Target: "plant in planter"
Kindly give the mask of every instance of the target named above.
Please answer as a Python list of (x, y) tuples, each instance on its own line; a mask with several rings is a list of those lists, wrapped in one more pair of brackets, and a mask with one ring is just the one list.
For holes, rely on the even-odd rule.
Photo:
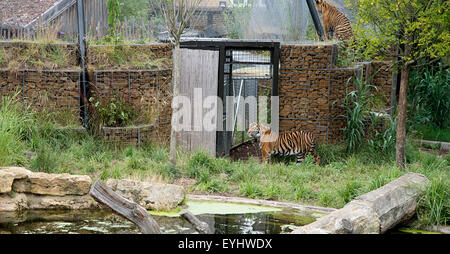
[(131, 125), (138, 115), (135, 109), (126, 101), (122, 98), (117, 97), (113, 97), (106, 99), (101, 99), (94, 96), (89, 99), (91, 106), (91, 127), (95, 127), (92, 129), (100, 129), (105, 126), (108, 127), (121, 127)]

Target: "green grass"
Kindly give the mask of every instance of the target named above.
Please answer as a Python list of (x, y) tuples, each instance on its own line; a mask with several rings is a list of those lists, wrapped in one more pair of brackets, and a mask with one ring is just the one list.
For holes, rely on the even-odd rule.
[(0, 69), (12, 70), (27, 69), (35, 69), (39, 70), (48, 69), (66, 69), (79, 70), (80, 68), (76, 62), (76, 52), (71, 48), (40, 41), (30, 42), (23, 41), (25, 42), (19, 46), (14, 45), (10, 47), (4, 47), (0, 48)]
[(447, 179), (438, 178), (429, 185), (427, 187), (426, 191), (419, 199), (419, 205), (418, 212), (419, 222), (424, 225), (447, 225), (450, 218), (450, 184), (447, 177)]
[[(172, 166), (169, 161), (169, 152), (166, 146), (149, 144), (138, 147), (117, 147), (84, 133), (77, 133), (67, 130), (57, 129), (55, 125), (22, 108), (9, 99), (3, 99), (0, 108), (0, 166), (23, 166), (35, 171), (54, 173), (87, 174), (94, 179), (125, 178), (147, 181), (174, 183), (182, 179), (195, 179), (195, 183), (188, 188), (188, 192), (215, 193), (226, 193), (230, 195), (262, 199), (294, 202), (304, 204), (340, 208), (355, 197), (376, 189), (409, 172), (415, 172), (423, 174), (431, 180), (432, 184), (426, 194), (421, 200), (419, 217), (423, 224), (447, 224), (449, 208), (450, 155), (439, 156), (419, 150), (418, 144), (408, 140), (406, 157), (407, 161), (405, 171), (395, 167), (394, 152), (377, 152), (364, 145), (355, 153), (347, 153), (345, 145), (319, 145), (317, 150), (321, 158), (321, 166), (315, 165), (312, 156), (308, 155), (304, 162), (299, 165), (295, 163), (295, 158), (285, 158), (277, 159), (270, 165), (261, 164), (255, 160), (233, 162), (226, 158), (213, 158), (206, 152), (190, 153), (179, 149), (177, 153), (178, 161), (177, 166)], [(26, 156), (26, 153), (34, 153), (36, 156)]]

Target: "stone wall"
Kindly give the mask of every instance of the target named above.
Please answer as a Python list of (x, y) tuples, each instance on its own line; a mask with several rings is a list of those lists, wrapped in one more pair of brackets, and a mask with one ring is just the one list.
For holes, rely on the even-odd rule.
[[(312, 131), (319, 141), (325, 143), (336, 143), (343, 139), (343, 129), (345, 125), (345, 110), (341, 107), (347, 93), (355, 90), (355, 86), (351, 80), (364, 73), (364, 77), (368, 76), (376, 70), (380, 70), (373, 76), (373, 84), (379, 88), (377, 93), (385, 99), (386, 107), (390, 107), (391, 85), (392, 74), (386, 62), (362, 63), (349, 68), (336, 68), (335, 63), (338, 48), (337, 44), (316, 44), (312, 45), (281, 45), (281, 61), (279, 91), (280, 99), (280, 131), (284, 132), (296, 130)], [(364, 68), (370, 72), (363, 72)]]
[[(172, 75), (172, 68), (141, 69), (135, 70), (117, 69), (117, 66), (111, 66), (98, 62), (97, 54), (102, 53), (99, 49), (113, 46), (90, 46), (88, 49), (88, 59), (90, 87), (90, 95), (102, 99), (119, 98), (123, 99), (136, 110), (140, 114), (144, 112), (150, 115), (148, 122), (140, 123), (136, 126), (120, 127), (103, 127), (102, 133), (107, 142), (126, 145), (128, 144), (139, 145), (148, 142), (166, 143), (169, 139), (170, 131), (172, 91), (171, 87)], [(116, 47), (127, 47), (128, 52), (135, 52), (139, 54), (149, 54), (153, 55), (158, 59), (172, 59), (172, 46), (169, 44), (161, 44), (142, 45), (120, 45)]]
[(385, 106), (389, 108), (393, 106), (392, 104), (391, 97), (393, 72), (392, 69), (392, 63), (390, 62), (375, 61), (371, 63), (370, 70), (370, 74), (375, 76), (373, 76), (372, 84), (378, 88), (378, 90), (375, 94), (380, 96), (385, 105)]
[(89, 176), (78, 176), (66, 174), (48, 174), (39, 172), (35, 173), (23, 168), (13, 167), (7, 168), (0, 168), (0, 212), (7, 212), (28, 209), (89, 209), (98, 207), (90, 196), (88, 195), (92, 181)]
[[(0, 42), (0, 96), (12, 96), (16, 95), (15, 99), (25, 105), (36, 111), (58, 112), (63, 114), (72, 123), (80, 122), (80, 76), (81, 72), (78, 63), (78, 56), (76, 44), (45, 44), (18, 42)], [(61, 57), (56, 60), (51, 57)], [(13, 60), (18, 62), (10, 64)]]
[(71, 116), (75, 119), (79, 119), (80, 101), (80, 89), (79, 85), (80, 75), (80, 71), (57, 71), (49, 70), (39, 71), (35, 70), (25, 71), (6, 71), (0, 71), (0, 96), (11, 96), (16, 95), (16, 99), (29, 106), (33, 109), (39, 111), (45, 110), (52, 111), (69, 111)]
[(108, 142), (127, 144), (141, 144), (150, 141), (162, 143), (168, 142), (170, 134), (168, 130), (170, 130), (172, 91), (171, 86), (172, 72), (169, 68), (164, 70), (112, 71), (93, 71), (93, 80), (91, 92), (91, 96), (95, 96), (98, 98), (106, 99), (115, 97), (125, 99), (137, 112), (147, 112), (150, 116), (152, 122), (142, 123), (142, 126), (128, 127), (123, 128), (119, 127), (103, 128), (103, 132), (104, 136)]
[[(54, 174), (50, 174), (39, 172), (33, 172), (24, 168), (18, 167), (0, 167), (0, 212), (11, 212), (20, 210), (37, 209), (62, 209), (67, 210), (90, 209), (95, 209), (104, 208), (104, 206), (97, 203), (89, 194), (92, 183), (91, 177), (84, 175)], [(176, 208), (185, 198), (185, 190), (180, 186), (167, 184), (144, 182), (129, 180), (124, 180), (108, 179), (107, 185), (124, 197), (140, 205), (146, 209), (155, 210), (168, 210)]]

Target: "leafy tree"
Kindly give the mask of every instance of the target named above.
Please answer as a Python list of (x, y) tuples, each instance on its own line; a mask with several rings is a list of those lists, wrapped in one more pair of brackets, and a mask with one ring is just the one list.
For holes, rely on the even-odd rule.
[(449, 1), (440, 0), (347, 0), (356, 12), (355, 36), (357, 44), (367, 56), (375, 56), (396, 57), (395, 66), (401, 73), (398, 108), (396, 151), (396, 162), (398, 166), (404, 167), (405, 161), (406, 126), (407, 92), (410, 72), (412, 68), (416, 68), (449, 55), (450, 47), (450, 10)]
[(126, 17), (132, 17), (132, 16), (138, 19), (144, 18), (148, 18), (151, 5), (153, 4), (154, 5), (155, 0), (118, 0), (120, 4), (121, 10), (120, 16), (119, 19), (123, 21), (125, 16)]
[(112, 42), (117, 44), (121, 41), (120, 40), (118, 32), (118, 23), (121, 11), (119, 0), (107, 0), (108, 16), (108, 34), (104, 37), (105, 41), (110, 42)]
[(242, 0), (232, 2), (235, 3), (230, 6), (228, 11), (224, 12), (224, 16), (228, 37), (234, 39), (241, 39), (247, 28), (250, 20), (250, 13), (253, 7), (253, 0), (246, 1)]

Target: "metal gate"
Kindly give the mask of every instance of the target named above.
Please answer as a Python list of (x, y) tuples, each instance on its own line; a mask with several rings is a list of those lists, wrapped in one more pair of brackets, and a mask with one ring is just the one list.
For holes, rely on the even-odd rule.
[[(251, 119), (258, 119), (259, 96), (278, 96), (279, 71), (280, 57), (280, 43), (275, 41), (231, 40), (227, 39), (199, 39), (182, 42), (181, 47), (200, 50), (217, 51), (219, 56), (218, 63), (218, 79), (217, 96), (222, 99), (222, 111), (217, 113), (223, 114), (223, 118), (218, 120), (215, 142), (216, 147), (215, 151), (217, 157), (229, 156), (232, 147), (248, 140), (246, 133)], [(256, 109), (247, 104), (243, 104), (242, 100), (246, 101), (249, 96), (255, 97), (258, 105)], [(270, 111), (278, 111), (278, 105), (271, 104), (269, 99), (268, 107)], [(227, 103), (227, 98), (235, 98)]]

